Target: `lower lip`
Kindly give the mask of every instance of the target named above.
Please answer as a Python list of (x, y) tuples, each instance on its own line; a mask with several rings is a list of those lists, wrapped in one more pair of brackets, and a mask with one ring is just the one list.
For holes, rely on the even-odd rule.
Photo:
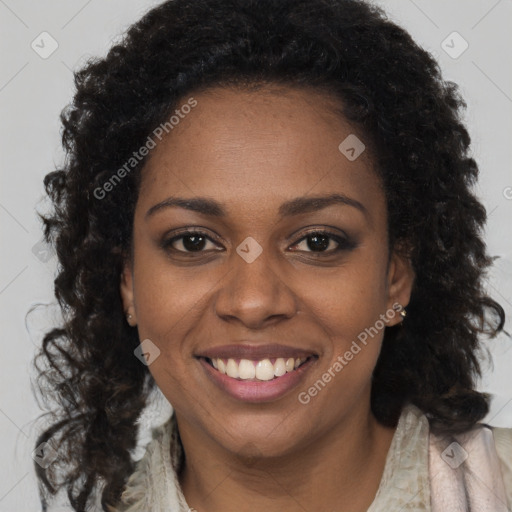
[(209, 378), (221, 389), (234, 398), (248, 402), (266, 402), (276, 400), (280, 398), (298, 385), (306, 373), (316, 361), (317, 357), (311, 357), (297, 369), (282, 376), (269, 381), (247, 381), (235, 379), (221, 373), (212, 366), (203, 358), (199, 358), (199, 362), (205, 370)]

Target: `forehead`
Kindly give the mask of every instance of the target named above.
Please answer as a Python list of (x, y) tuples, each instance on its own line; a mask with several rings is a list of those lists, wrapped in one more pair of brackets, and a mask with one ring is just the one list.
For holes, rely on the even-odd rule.
[[(222, 197), (231, 203), (252, 201), (252, 208), (268, 203), (268, 197), (287, 198), (329, 192), (338, 192), (359, 197), (369, 196), (377, 206), (383, 195), (380, 181), (373, 169), (370, 152), (365, 149), (358, 158), (351, 160), (344, 151), (343, 141), (359, 141), (364, 145), (364, 135), (356, 131), (340, 114), (341, 103), (336, 99), (309, 88), (266, 87), (256, 90), (243, 90), (215, 88), (191, 95), (197, 104), (156, 144), (142, 172), (140, 200), (146, 203), (159, 201), (172, 194), (183, 196), (205, 195)], [(176, 106), (187, 103), (189, 96)]]

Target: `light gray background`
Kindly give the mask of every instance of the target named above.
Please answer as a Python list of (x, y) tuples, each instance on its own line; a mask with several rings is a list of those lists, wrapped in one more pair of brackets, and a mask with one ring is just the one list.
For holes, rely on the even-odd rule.
[[(59, 113), (73, 96), (73, 70), (78, 69), (87, 57), (105, 54), (114, 39), (147, 10), (160, 2), (147, 0), (80, 0), (56, 1), (0, 0), (1, 63), (0, 68), (1, 148), (0, 228), (1, 232), (0, 299), (0, 324), (2, 328), (2, 365), (0, 383), (0, 512), (40, 510), (31, 456), (36, 436), (34, 420), (40, 413), (30, 387), (29, 366), (44, 330), (58, 319), (53, 309), (42, 310), (29, 317), (28, 330), (24, 317), (32, 304), (52, 302), (55, 257), (44, 263), (32, 250), (41, 238), (41, 227), (34, 208), (44, 208), (42, 178), (62, 161)], [(392, 19), (406, 28), (420, 44), (436, 55), (447, 78), (459, 84), (468, 104), (466, 118), (473, 141), (473, 153), (482, 171), (477, 191), (489, 214), (486, 238), (490, 253), (500, 257), (488, 278), (488, 291), (505, 306), (509, 319), (512, 315), (512, 75), (510, 67), (512, 35), (512, 0), (379, 0)], [(512, 427), (512, 340), (503, 336), (489, 344), (494, 356), (494, 367), (484, 364), (486, 372), (479, 388), (494, 394), (491, 411), (486, 420), (493, 425)], [(149, 426), (165, 420), (170, 411), (165, 400), (158, 396), (158, 405), (148, 410), (144, 423), (146, 433), (136, 456), (141, 457)], [(45, 60), (31, 48), (32, 41), (42, 46), (40, 33), (47, 31), (58, 43), (58, 49)], [(458, 35), (447, 37), (455, 31), (470, 45), (457, 59), (449, 56), (441, 45), (444, 40), (451, 54), (459, 53), (464, 44)], [(44, 39), (45, 50), (51, 47), (48, 39)], [(512, 330), (512, 322), (507, 321), (507, 329)]]

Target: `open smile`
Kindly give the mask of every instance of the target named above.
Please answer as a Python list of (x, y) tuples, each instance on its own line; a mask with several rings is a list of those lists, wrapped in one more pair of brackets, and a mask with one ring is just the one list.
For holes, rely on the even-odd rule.
[(214, 382), (216, 386), (232, 397), (241, 400), (251, 402), (261, 402), (277, 400), (299, 384), (303, 379), (305, 374), (319, 358), (315, 355), (310, 355), (306, 357), (283, 357), (256, 359), (232, 358), (220, 358), (198, 357), (199, 362), (209, 378)]

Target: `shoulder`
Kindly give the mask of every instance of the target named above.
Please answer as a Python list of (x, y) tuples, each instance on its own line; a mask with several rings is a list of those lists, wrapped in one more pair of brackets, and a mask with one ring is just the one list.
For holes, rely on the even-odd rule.
[(500, 459), (507, 469), (512, 469), (512, 428), (492, 427), (497, 452)]
[(141, 512), (147, 510), (152, 510), (155, 505), (155, 486), (159, 484), (155, 480), (154, 470), (163, 467), (165, 460), (165, 448), (166, 442), (169, 432), (170, 422), (166, 422), (165, 424), (153, 429), (151, 439), (146, 446), (144, 455), (136, 464), (135, 470), (129, 477), (127, 481), (119, 503), (116, 508), (112, 508), (110, 512)]
[[(173, 510), (187, 510), (188, 506), (183, 508), (186, 503), (180, 489), (175, 473), (175, 469), (181, 461), (182, 453), (177, 439), (179, 436), (174, 415), (164, 423), (151, 429), (150, 439), (143, 444), (144, 452), (142, 457), (135, 462), (134, 472), (128, 477), (119, 502), (116, 506), (109, 508), (109, 512), (157, 512)], [(69, 503), (66, 492), (63, 490), (49, 503), (48, 512), (70, 512), (72, 508)], [(98, 491), (95, 495), (95, 503), (90, 512), (102, 512), (101, 496)]]
[(497, 454), (500, 461), (501, 470), (509, 507), (512, 507), (512, 428), (492, 427), (492, 430)]
[(440, 511), (446, 501), (458, 496), (456, 500), (466, 500), (472, 506), (476, 506), (480, 503), (492, 504), (492, 511), (510, 511), (512, 507), (512, 429), (493, 427), (489, 425), (479, 423), (469, 430), (462, 433), (451, 435), (447, 434), (439, 435), (431, 433), (431, 457), (430, 461), (431, 485), (433, 492), (433, 502), (437, 500)]

